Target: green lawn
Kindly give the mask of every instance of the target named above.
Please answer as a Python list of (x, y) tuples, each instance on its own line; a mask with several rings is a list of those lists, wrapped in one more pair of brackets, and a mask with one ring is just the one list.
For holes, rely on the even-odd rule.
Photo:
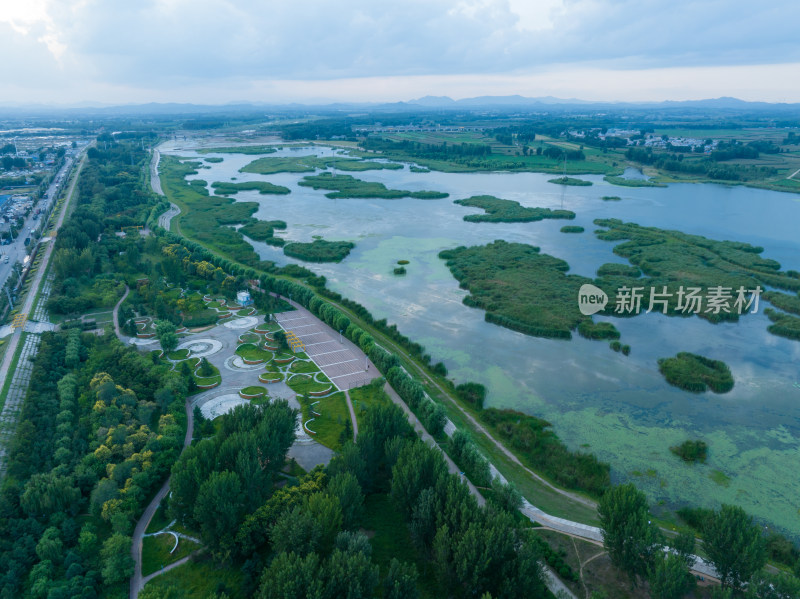
[(392, 402), (381, 386), (366, 385), (361, 387), (350, 389), (349, 393), (354, 406), (357, 422), (361, 426), (363, 414), (369, 406), (379, 404), (386, 404)]
[(263, 340), (262, 336), (256, 333), (248, 332), (240, 335), (239, 339), (244, 343), (253, 343), (257, 344)]
[(163, 529), (171, 522), (171, 520), (165, 508), (163, 501), (162, 502), (154, 515), (144, 533), (153, 533)]
[(187, 359), (190, 353), (188, 349), (181, 349), (168, 353), (167, 356), (169, 359), (178, 361)]
[(316, 434), (310, 435), (319, 443), (334, 450), (341, 449), (340, 438), (345, 425), (345, 421), (350, 418), (345, 396), (343, 391), (322, 399), (303, 396), (297, 396), (301, 405), (304, 423), (313, 418), (308, 424), (308, 429), (313, 430)]
[(304, 395), (310, 392), (320, 392), (329, 389), (333, 390), (332, 385), (325, 376), (317, 376), (318, 380), (324, 382), (318, 382), (309, 376), (298, 375), (291, 378), (287, 383), (297, 394), (302, 394)]
[(292, 362), (289, 368), (289, 372), (296, 373), (312, 373), (319, 372), (319, 369), (313, 361), (300, 360), (296, 360)]
[(261, 360), (266, 361), (272, 359), (273, 353), (248, 343), (237, 346), (235, 353), (244, 359), (253, 361), (256, 360)]
[(241, 393), (248, 396), (261, 394), (265, 394), (267, 390), (265, 387), (258, 386), (252, 385), (254, 386), (248, 386), (242, 389), (241, 388)]
[(373, 550), (373, 562), (379, 565), (382, 577), (386, 575), (391, 558), (395, 558), (402, 562), (413, 563), (416, 567), (419, 575), (418, 586), (421, 597), (431, 599), (445, 596), (438, 584), (432, 562), (423, 558), (419, 553), (413, 543), (406, 524), (401, 515), (394, 506), (389, 496), (384, 493), (366, 496), (363, 524), (368, 533), (374, 533), (369, 540)]
[(282, 329), (276, 322), (272, 321), (267, 321), (256, 326), (255, 330), (259, 332), (274, 332)]
[(184, 557), (200, 547), (199, 545), (187, 539), (179, 538), (178, 546), (172, 554), (170, 552), (174, 546), (174, 536), (167, 534), (163, 534), (152, 537), (145, 537), (143, 540), (142, 555), (142, 574), (146, 576), (158, 570), (162, 567), (174, 562)]
[(241, 590), (242, 574), (237, 568), (220, 568), (209, 558), (194, 558), (187, 563), (156, 577), (147, 584), (145, 588), (155, 590), (161, 596), (166, 595), (170, 588), (177, 588), (181, 590), (189, 597), (205, 598), (214, 596), (220, 582), (225, 586), (227, 596), (231, 599), (245, 599)]

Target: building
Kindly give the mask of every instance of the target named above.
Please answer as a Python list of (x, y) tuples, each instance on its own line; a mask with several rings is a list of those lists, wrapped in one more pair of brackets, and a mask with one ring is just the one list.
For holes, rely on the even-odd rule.
[(252, 305), (253, 301), (248, 291), (238, 291), (237, 294), (237, 303), (242, 306), (247, 306)]

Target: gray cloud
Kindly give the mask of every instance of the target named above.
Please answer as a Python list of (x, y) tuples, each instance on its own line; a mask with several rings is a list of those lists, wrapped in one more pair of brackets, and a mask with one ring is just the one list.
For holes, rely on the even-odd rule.
[(56, 63), (34, 33), (2, 40), (0, 48), (22, 44), (27, 48), (22, 69), (7, 63), (0, 67), (0, 76), (33, 86), (38, 72), (104, 85), (154, 89), (238, 81), (307, 80), (369, 77), (515, 73), (535, 73), (559, 64), (619, 69), (785, 63), (800, 62), (800, 48), (795, 27), (797, 10), (794, 0), (774, 0), (768, 3), (732, 0), (546, 0), (555, 7), (521, 19), (514, 11), (520, 0), (408, 0), (401, 2), (358, 0), (138, 0), (90, 0), (73, 2), (49, 1), (50, 31), (66, 49)]

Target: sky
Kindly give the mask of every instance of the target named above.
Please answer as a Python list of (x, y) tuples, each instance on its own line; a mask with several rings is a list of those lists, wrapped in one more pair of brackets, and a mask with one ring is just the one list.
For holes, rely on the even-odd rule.
[(650, 101), (700, 99), (730, 96), (752, 101), (800, 102), (800, 4), (791, 0), (463, 0), (0, 0), (0, 104), (119, 104), (157, 102), (212, 104), (248, 101), (276, 103), (346, 101), (393, 102), (430, 95), (460, 98), (491, 95), (551, 96), (606, 101)]

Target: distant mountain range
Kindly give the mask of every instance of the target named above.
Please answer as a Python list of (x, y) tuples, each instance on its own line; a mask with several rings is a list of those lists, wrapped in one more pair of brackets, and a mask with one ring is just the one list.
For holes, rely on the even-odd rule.
[(750, 102), (730, 97), (699, 100), (647, 102), (606, 102), (588, 101), (574, 98), (564, 99), (550, 96), (540, 97), (526, 97), (519, 95), (503, 96), (484, 96), (455, 100), (447, 96), (427, 96), (413, 100), (390, 103), (354, 103), (338, 102), (302, 104), (298, 103), (241, 102), (213, 105), (185, 103), (154, 103), (119, 105), (101, 105), (88, 103), (72, 106), (58, 106), (38, 104), (24, 105), (0, 104), (0, 115), (9, 117), (75, 115), (119, 116), (130, 115), (159, 115), (163, 116), (233, 114), (268, 112), (290, 112), (343, 114), (355, 111), (394, 112), (468, 110), (489, 110), (499, 112), (532, 111), (536, 112), (639, 111), (700, 112), (709, 110), (730, 113), (772, 112), (778, 114), (796, 113), (800, 117), (800, 103), (784, 103)]

